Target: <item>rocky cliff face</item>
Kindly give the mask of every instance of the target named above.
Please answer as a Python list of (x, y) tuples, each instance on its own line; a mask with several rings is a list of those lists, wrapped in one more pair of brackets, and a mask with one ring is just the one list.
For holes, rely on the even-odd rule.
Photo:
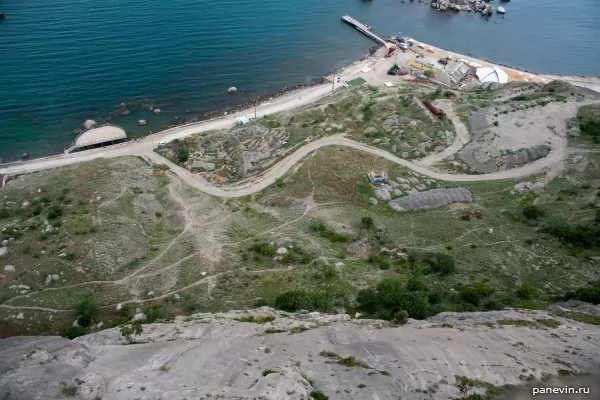
[(425, 321), (410, 321), (406, 326), (395, 326), (384, 321), (351, 319), (348, 315), (289, 314), (266, 308), (220, 314), (198, 314), (171, 322), (145, 325), (143, 334), (136, 338), (137, 344), (128, 344), (117, 329), (110, 329), (69, 341), (58, 337), (17, 337), (0, 340), (0, 399), (53, 399), (57, 398), (94, 399), (271, 399), (275, 400), (308, 399), (312, 391), (319, 391), (333, 399), (447, 399), (460, 395), (456, 384), (457, 376), (465, 376), (476, 381), (470, 393), (482, 393), (488, 388), (566, 374), (596, 371), (600, 364), (600, 327), (553, 317), (544, 312), (508, 310), (495, 312), (466, 314), (444, 313)]

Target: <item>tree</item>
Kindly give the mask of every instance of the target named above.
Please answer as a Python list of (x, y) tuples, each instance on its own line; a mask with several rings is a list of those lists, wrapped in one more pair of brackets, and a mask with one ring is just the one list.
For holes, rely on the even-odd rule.
[(80, 326), (85, 327), (89, 327), (93, 322), (98, 313), (98, 307), (94, 299), (90, 296), (89, 296), (78, 304), (75, 309), (77, 317), (77, 321)]
[(143, 329), (141, 321), (136, 321), (130, 324), (122, 326), (120, 330), (121, 335), (126, 339), (128, 343), (132, 344), (135, 343), (135, 336), (139, 336), (143, 333)]
[(364, 228), (369, 229), (374, 226), (374, 221), (372, 217), (362, 217), (361, 220), (361, 222)]
[(430, 69), (427, 69), (423, 71), (423, 73), (426, 77), (430, 78), (434, 78), (435, 76), (435, 75), (434, 71)]

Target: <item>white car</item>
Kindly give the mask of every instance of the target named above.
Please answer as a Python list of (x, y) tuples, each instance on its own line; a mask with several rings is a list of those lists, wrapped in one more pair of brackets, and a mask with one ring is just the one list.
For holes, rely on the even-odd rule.
[(247, 115), (242, 117), (237, 120), (237, 124), (239, 124), (246, 125), (251, 123), (253, 118)]
[(167, 144), (168, 142), (164, 140), (160, 141), (158, 143), (159, 146), (163, 146)]

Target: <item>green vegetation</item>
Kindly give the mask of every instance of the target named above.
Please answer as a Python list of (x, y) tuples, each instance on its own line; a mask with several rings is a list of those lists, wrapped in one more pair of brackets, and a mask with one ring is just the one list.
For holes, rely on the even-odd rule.
[(120, 332), (122, 336), (126, 339), (128, 343), (133, 344), (135, 343), (135, 337), (140, 335), (143, 333), (143, 329), (141, 321), (136, 321), (130, 324), (125, 325), (120, 328)]
[(278, 371), (270, 369), (265, 369), (262, 373), (263, 377), (265, 377), (270, 374), (278, 374), (281, 372), (279, 371)]
[(90, 295), (76, 306), (75, 311), (77, 318), (78, 324), (83, 327), (89, 327), (94, 321), (99, 311), (98, 306), (95, 300)]
[(564, 297), (565, 300), (572, 300), (570, 299), (578, 300), (594, 304), (600, 304), (600, 280), (595, 282), (590, 282), (587, 287), (582, 287), (572, 291), (567, 292)]
[(596, 105), (588, 105), (580, 108), (578, 112), (578, 117), (580, 125), (581, 134), (585, 136), (590, 137), (596, 144), (600, 144), (600, 106)]
[(355, 356), (351, 355), (347, 357), (342, 357), (338, 354), (334, 352), (324, 350), (319, 353), (320, 356), (336, 361), (339, 364), (343, 365), (349, 368), (353, 368), (357, 366), (367, 369), (372, 369), (367, 363), (363, 361), (356, 358)]
[(295, 290), (293, 291), (286, 292), (278, 296), (275, 300), (275, 307), (282, 310), (290, 312), (294, 312), (303, 310), (328, 312), (331, 307), (330, 301), (325, 293), (311, 292), (300, 290)]
[(338, 233), (333, 230), (329, 228), (321, 221), (316, 221), (312, 224), (311, 228), (315, 231), (319, 233), (321, 237), (325, 238), (333, 242), (347, 242), (350, 238), (348, 236)]
[(314, 390), (312, 391), (311, 391), (309, 395), (310, 395), (311, 399), (318, 400), (329, 400), (329, 396), (325, 395), (323, 392), (315, 390)]
[(238, 319), (238, 321), (242, 322), (246, 322), (259, 324), (263, 324), (268, 323), (274, 321), (276, 317), (271, 315), (267, 315), (269, 316), (257, 316), (259, 317), (253, 316), (249, 316)]

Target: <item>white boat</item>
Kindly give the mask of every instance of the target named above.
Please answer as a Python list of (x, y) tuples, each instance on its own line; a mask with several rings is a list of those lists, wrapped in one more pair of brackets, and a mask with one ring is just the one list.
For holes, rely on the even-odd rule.
[(504, 7), (500, 6), (497, 9), (497, 13), (501, 14), (505, 14), (506, 10), (505, 11)]

